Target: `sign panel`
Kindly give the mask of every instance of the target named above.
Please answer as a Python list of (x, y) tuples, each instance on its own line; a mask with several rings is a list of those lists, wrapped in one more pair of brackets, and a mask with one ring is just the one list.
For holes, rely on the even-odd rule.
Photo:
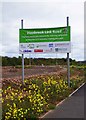
[(28, 52), (35, 53), (49, 53), (62, 52), (64, 53), (71, 52), (70, 43), (70, 26), (66, 27), (52, 28), (46, 28), (30, 29), (20, 29), (19, 32), (19, 49), (20, 53), (30, 53)]

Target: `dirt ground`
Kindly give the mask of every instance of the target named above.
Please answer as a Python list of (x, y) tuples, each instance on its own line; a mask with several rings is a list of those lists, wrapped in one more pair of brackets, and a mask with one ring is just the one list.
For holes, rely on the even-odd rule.
[[(66, 71), (66, 68), (62, 68), (61, 66), (33, 66), (30, 68), (25, 68), (24, 71), (25, 77), (33, 76), (40, 75), (44, 75), (48, 74), (57, 73), (57, 74), (63, 71)], [(22, 75), (22, 68), (8, 67), (2, 67), (2, 78), (12, 78), (21, 77)]]

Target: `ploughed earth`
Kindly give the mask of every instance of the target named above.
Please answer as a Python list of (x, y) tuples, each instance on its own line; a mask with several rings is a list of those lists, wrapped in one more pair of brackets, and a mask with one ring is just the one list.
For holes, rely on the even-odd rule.
[[(55, 74), (53, 73), (58, 74), (62, 73), (67, 72), (67, 68), (66, 67), (62, 67), (58, 65), (59, 66), (28, 66), (28, 67), (24, 69), (24, 72), (25, 78), (32, 76), (44, 75)], [(2, 76), (3, 80), (5, 78), (22, 78), (22, 68), (17, 68), (12, 66), (8, 66), (6, 67), (2, 67)]]

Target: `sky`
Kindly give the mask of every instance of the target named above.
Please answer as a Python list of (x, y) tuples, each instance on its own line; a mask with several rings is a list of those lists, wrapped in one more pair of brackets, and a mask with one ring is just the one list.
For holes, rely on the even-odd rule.
[[(0, 55), (4, 56), (15, 57), (21, 56), (21, 54), (19, 54), (19, 30), (21, 27), (21, 19), (23, 19), (24, 23), (24, 28), (42, 28), (62, 27), (67, 25), (66, 17), (68, 16), (69, 18), (69, 24), (71, 27), (71, 49), (70, 58), (80, 61), (84, 60), (84, 1), (82, 0), (71, 0), (69, 3), (69, 0), (51, 0), (53, 1), (45, 0), (41, 1), (31, 0), (23, 0), (19, 1), (19, 0), (16, 1), (8, 0), (9, 1), (3, 0), (0, 5), (0, 18), (3, 18), (1, 19), (0, 20), (0, 35), (1, 33), (0, 40)], [(38, 57), (42, 57), (47, 58), (45, 57), (56, 58), (64, 58), (67, 56), (66, 53), (62, 54), (63, 53), (59, 53), (57, 54), (25, 54), (25, 57), (32, 57), (30, 58)]]

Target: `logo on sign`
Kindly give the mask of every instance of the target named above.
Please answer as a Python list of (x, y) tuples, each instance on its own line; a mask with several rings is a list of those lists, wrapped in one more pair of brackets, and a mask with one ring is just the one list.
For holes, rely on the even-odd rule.
[(55, 51), (66, 51), (68, 49), (66, 48), (55, 48)]
[(46, 47), (48, 45), (44, 44), (39, 44), (35, 46), (38, 48), (41, 47)]
[(46, 50), (44, 51), (46, 52), (53, 52), (53, 49), (51, 48)]
[(50, 42), (49, 47), (53, 47), (53, 43), (51, 43)]
[(43, 52), (43, 49), (35, 49), (34, 52)]
[(30, 44), (26, 47), (30, 47), (28, 48), (32, 49), (34, 48), (34, 44)]
[(19, 50), (19, 52), (23, 52), (23, 50)]
[(33, 52), (30, 50), (25, 50), (22, 52)]
[(26, 46), (22, 44), (21, 46), (20, 44), (21, 48), (26, 48)]
[(68, 46), (70, 44), (68, 43), (57, 43), (56, 42), (55, 47), (62, 46)]
[(68, 31), (67, 27), (66, 29), (65, 27), (63, 30), (63, 33), (67, 33)]
[(58, 51), (58, 48), (55, 48), (55, 51)]

